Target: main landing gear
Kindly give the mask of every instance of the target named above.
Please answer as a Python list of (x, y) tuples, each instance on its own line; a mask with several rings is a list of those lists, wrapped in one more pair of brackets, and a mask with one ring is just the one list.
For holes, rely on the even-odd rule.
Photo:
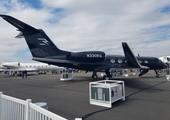
[(93, 80), (96, 80), (98, 77), (96, 72), (93, 72), (92, 77)]
[(103, 76), (104, 81), (105, 80), (109, 80), (112, 76), (109, 71), (110, 70), (106, 70), (105, 73), (107, 74)]
[[(107, 74), (103, 76), (104, 81), (105, 80), (109, 80), (112, 76), (109, 71), (110, 70), (106, 70), (105, 73)], [(98, 78), (97, 73), (98, 72), (93, 72), (92, 77), (93, 80), (96, 80)]]

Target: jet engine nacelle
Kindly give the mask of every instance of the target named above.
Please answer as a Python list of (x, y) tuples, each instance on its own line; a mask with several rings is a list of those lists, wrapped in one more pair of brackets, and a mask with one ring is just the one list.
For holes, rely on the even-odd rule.
[(20, 65), (20, 63), (18, 62), (11, 62), (7, 63), (3, 63), (2, 66), (6, 67), (10, 66), (9, 67), (13, 66), (11, 67), (19, 67)]
[(69, 55), (67, 57), (68, 60), (71, 60), (79, 62), (101, 62), (105, 60), (105, 53), (101, 51), (91, 51), (87, 52), (80, 52), (72, 53)]

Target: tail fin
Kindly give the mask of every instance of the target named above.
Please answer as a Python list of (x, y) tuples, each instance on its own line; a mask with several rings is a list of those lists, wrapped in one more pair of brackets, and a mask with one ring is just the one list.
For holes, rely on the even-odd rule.
[(31, 52), (33, 57), (38, 58), (44, 58), (58, 56), (62, 55), (66, 55), (70, 53), (70, 52), (65, 51), (61, 50), (55, 46), (53, 42), (50, 39), (45, 33), (43, 30), (39, 29), (37, 29), (21, 21), (17, 20), (17, 19), (7, 15), (0, 15), (2, 18), (11, 24), (15, 27), (18, 28), (19, 32), (20, 31), (22, 32), (17, 36), (15, 37), (19, 38), (23, 36), (25, 39)]
[(146, 66), (142, 66), (137, 59), (131, 50), (126, 42), (122, 42), (122, 46), (124, 51), (125, 57), (127, 61), (129, 67), (139, 68), (144, 69), (150, 69)]

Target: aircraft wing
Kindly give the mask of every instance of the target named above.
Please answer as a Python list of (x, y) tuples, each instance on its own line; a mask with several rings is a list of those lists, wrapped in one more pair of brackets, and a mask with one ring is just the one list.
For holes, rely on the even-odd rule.
[(133, 53), (126, 42), (122, 42), (122, 45), (125, 56), (126, 59), (129, 67), (131, 67), (143, 69), (150, 69), (146, 66), (142, 66), (139, 62), (138, 60)]
[(114, 67), (105, 66), (101, 66), (96, 68), (95, 67), (95, 71), (100, 71), (101, 72), (102, 71), (109, 70)]

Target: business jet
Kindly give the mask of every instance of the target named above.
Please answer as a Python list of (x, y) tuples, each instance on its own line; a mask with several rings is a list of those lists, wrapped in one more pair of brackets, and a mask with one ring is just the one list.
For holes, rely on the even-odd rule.
[(0, 65), (0, 69), (3, 71), (7, 71), (18, 72), (25, 71), (29, 72), (34, 71), (40, 71), (38, 72), (49, 70), (53, 70), (62, 71), (66, 68), (63, 67), (59, 67), (54, 65), (51, 65), (43, 63), (30, 63), (14, 62), (2, 62)]
[(106, 55), (105, 52), (101, 51), (93, 51), (75, 52), (71, 52), (59, 49), (59, 48), (55, 46), (55, 45), (45, 33), (42, 29), (37, 29), (15, 18), (11, 16), (5, 15), (0, 15), (2, 18), (11, 24), (15, 27), (20, 31), (20, 34), (15, 37), (19, 38), (24, 37), (31, 52), (33, 57), (33, 60), (41, 62), (50, 64), (55, 65), (82, 70), (91, 71), (93, 72), (92, 77), (94, 80), (98, 77), (96, 73), (100, 71), (103, 71), (107, 74), (104, 77), (104, 79), (113, 77), (112, 76), (109, 71), (112, 68), (125, 69), (132, 68), (136, 68), (141, 70), (139, 76), (141, 76), (145, 74), (150, 70), (154, 70), (158, 78), (159, 74), (156, 71), (161, 69), (166, 68), (166, 66), (162, 61), (155, 57), (143, 57), (141, 56), (135, 57), (133, 53), (130, 48), (126, 42), (122, 42), (122, 45), (125, 56), (119, 55)]

